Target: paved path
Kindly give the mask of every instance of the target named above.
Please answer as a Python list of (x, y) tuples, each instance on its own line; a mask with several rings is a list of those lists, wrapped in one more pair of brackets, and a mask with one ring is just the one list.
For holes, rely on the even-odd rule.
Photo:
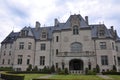
[(114, 80), (114, 79), (106, 75), (96, 75), (104, 79)]
[(48, 75), (39, 77), (40, 78), (46, 79), (52, 77), (54, 75), (52, 74)]

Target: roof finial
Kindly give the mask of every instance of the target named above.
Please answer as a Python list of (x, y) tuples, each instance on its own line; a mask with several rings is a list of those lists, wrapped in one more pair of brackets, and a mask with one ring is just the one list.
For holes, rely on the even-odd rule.
[(72, 14), (70, 10), (70, 16)]

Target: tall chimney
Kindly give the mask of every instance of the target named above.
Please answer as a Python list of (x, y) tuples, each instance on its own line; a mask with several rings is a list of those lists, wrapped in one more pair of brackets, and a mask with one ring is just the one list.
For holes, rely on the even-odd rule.
[(54, 24), (56, 27), (59, 23), (59, 22), (57, 18), (55, 18), (54, 20)]
[(114, 28), (115, 27), (111, 26), (111, 30), (114, 30)]
[(37, 31), (40, 27), (40, 24), (37, 20), (35, 26), (35, 27)]
[(85, 16), (85, 20), (87, 24), (89, 24), (88, 20), (88, 16)]

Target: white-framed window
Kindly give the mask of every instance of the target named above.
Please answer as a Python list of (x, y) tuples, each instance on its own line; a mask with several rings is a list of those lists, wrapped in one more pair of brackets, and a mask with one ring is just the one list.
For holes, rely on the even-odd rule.
[(71, 52), (82, 52), (82, 44), (78, 42), (75, 42), (71, 44)]
[(47, 36), (46, 32), (44, 32), (46, 31), (42, 32), (42, 38), (46, 38)]
[(101, 64), (104, 65), (108, 65), (108, 56), (106, 55), (102, 55), (101, 58)]
[(100, 49), (106, 49), (107, 47), (106, 46), (106, 42), (100, 42)]

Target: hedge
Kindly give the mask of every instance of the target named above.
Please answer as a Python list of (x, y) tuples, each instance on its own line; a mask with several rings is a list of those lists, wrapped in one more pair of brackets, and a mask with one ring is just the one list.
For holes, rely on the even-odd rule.
[(24, 76), (17, 75), (13, 74), (1, 73), (1, 78), (7, 80), (24, 80)]
[(6, 73), (17, 74), (33, 74), (38, 73), (47, 74), (49, 74), (44, 72), (38, 71), (10, 71)]
[(120, 72), (102, 72), (103, 75), (120, 75)]

